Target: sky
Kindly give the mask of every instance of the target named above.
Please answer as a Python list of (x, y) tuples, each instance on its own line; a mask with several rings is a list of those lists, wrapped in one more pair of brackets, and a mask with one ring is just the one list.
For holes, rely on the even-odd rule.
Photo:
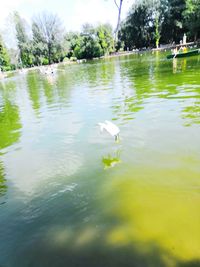
[[(31, 18), (35, 15), (44, 11), (52, 13), (56, 13), (62, 20), (64, 24), (67, 31), (74, 30), (80, 30), (82, 25), (87, 22), (94, 24), (99, 23), (105, 23), (109, 22), (115, 28), (117, 21), (117, 17), (118, 11), (114, 3), (114, 0), (5, 0), (1, 2), (0, 15), (0, 30), (6, 28), (7, 19), (9, 14), (14, 10), (18, 11), (23, 18), (29, 23), (31, 22)], [(134, 0), (124, 0), (122, 12), (122, 18), (124, 18), (128, 10), (132, 4)]]

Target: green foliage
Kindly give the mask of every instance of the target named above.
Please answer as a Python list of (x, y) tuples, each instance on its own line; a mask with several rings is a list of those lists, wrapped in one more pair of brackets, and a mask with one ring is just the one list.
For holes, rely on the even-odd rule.
[(48, 65), (49, 63), (48, 59), (46, 58), (42, 58), (41, 60), (41, 64), (44, 65)]
[(11, 70), (10, 59), (6, 48), (3, 43), (3, 41), (0, 35), (0, 70), (7, 71), (7, 70)]
[(165, 10), (166, 10), (162, 27), (161, 37), (161, 41), (164, 43), (170, 43), (174, 42), (179, 43), (182, 39), (185, 31), (183, 23), (184, 18), (183, 17), (183, 13), (186, 8), (185, 0), (169, 0), (165, 2), (164, 1), (164, 6)]
[[(70, 59), (89, 59), (102, 56), (107, 55), (116, 50), (131, 50), (135, 48), (151, 47), (159, 47), (159, 43), (179, 43), (185, 32), (189, 41), (197, 40), (200, 36), (200, 0), (135, 0), (125, 20), (121, 22), (119, 31), (115, 29), (115, 35), (118, 31), (118, 38), (114, 41), (112, 27), (108, 24), (102, 24), (95, 27), (88, 23), (83, 25), (81, 33), (73, 32), (65, 33), (62, 23), (57, 15), (49, 14), (45, 13), (35, 16), (32, 22), (32, 34), (28, 35), (27, 25), (24, 19), (20, 17), (19, 13), (15, 12), (14, 16), (16, 35), (18, 46), (18, 51), (14, 51), (10, 49), (8, 53), (0, 37), (0, 68), (5, 71), (19, 67), (26, 67), (51, 64), (51, 63), (63, 61), (66, 57)], [(119, 10), (118, 19), (118, 23), (120, 20), (120, 6), (123, 1), (115, 2)], [(9, 53), (11, 57), (14, 64), (10, 62)]]
[(81, 59), (86, 58), (91, 59), (95, 57), (99, 57), (103, 55), (103, 50), (96, 36), (90, 35), (85, 35), (83, 36), (82, 36), (78, 39), (77, 44), (74, 50), (74, 56), (78, 58), (76, 59)]
[(32, 39), (33, 46), (34, 64), (35, 65), (47, 65), (43, 63), (46, 63), (48, 64), (48, 48), (46, 43), (42, 36), (41, 30), (38, 24), (34, 22), (32, 23), (32, 27), (33, 41)]
[(2, 164), (0, 161), (0, 197), (6, 193), (7, 189), (6, 181), (5, 176), (5, 172)]
[(0, 149), (7, 147), (16, 142), (19, 140), (20, 134), (19, 130), (21, 127), (21, 125), (19, 115), (19, 111), (17, 106), (12, 104), (10, 101), (6, 101), (3, 107), (0, 112), (0, 130), (1, 128), (0, 135)]
[(18, 67), (26, 67), (51, 64), (51, 63), (63, 61), (65, 57), (80, 59), (84, 58), (89, 59), (109, 54), (114, 50), (114, 42), (113, 38), (112, 27), (108, 24), (99, 25), (97, 28), (90, 24), (83, 25), (82, 32), (78, 33), (70, 32), (64, 35), (63, 36), (64, 30), (59, 18), (55, 15), (44, 13), (35, 17), (32, 22), (32, 38), (28, 38), (26, 23), (16, 11), (14, 17), (15, 27), (19, 53), (18, 54)]
[(151, 10), (147, 5), (142, 3), (136, 6), (133, 6), (129, 13), (129, 14), (125, 21), (122, 23), (121, 28), (119, 32), (119, 40), (124, 42), (125, 48), (126, 49), (128, 48), (132, 50), (133, 48), (137, 47), (147, 47), (153, 45), (154, 40), (153, 35), (153, 24), (151, 16)]
[(18, 43), (19, 47), (22, 44), (26, 43), (28, 39), (28, 38), (25, 27), (25, 22), (20, 16), (18, 12), (15, 12), (14, 15), (14, 19), (16, 32), (16, 36)]
[(65, 40), (67, 41), (68, 45), (68, 56), (70, 57), (72, 56), (77, 58), (78, 59), (82, 59), (84, 58), (89, 59), (97, 57), (100, 57), (113, 51), (113, 47), (114, 43), (112, 33), (112, 29), (110, 25), (108, 24), (100, 25), (96, 28), (89, 24), (84, 24), (83, 27), (81, 34), (71, 32), (66, 35)]
[(186, 8), (184, 12), (183, 13), (185, 25), (188, 30), (188, 35), (191, 39), (198, 40), (196, 39), (200, 38), (200, 0), (186, 0)]
[(118, 50), (121, 42), (122, 44), (124, 41), (125, 49), (130, 48), (128, 49), (147, 47), (159, 46), (159, 43), (173, 43), (171, 42), (179, 43), (182, 39), (185, 32), (192, 42), (195, 38), (195, 40), (200, 38), (200, 0), (136, 0), (131, 8), (127, 17), (121, 24), (120, 30), (118, 35), (119, 39)]
[(31, 48), (31, 41), (30, 41), (26, 32), (26, 27), (25, 22), (16, 11), (14, 14), (14, 18), (16, 34), (17, 41), (18, 45), (19, 53), (19, 65), (22, 67), (27, 67), (32, 66), (33, 62), (33, 58)]
[(46, 65), (55, 62), (60, 62), (66, 55), (65, 49), (63, 45), (62, 34), (63, 36), (63, 29), (59, 18), (55, 15), (45, 13), (41, 15), (36, 16), (33, 20), (32, 25), (32, 39), (29, 38), (26, 29), (26, 24), (24, 20), (20, 16), (16, 11), (14, 15), (15, 26), (19, 52), (19, 67), (28, 67), (36, 65)]
[(33, 40), (34, 48), (34, 53), (36, 60), (36, 64), (40, 64), (44, 60), (41, 58), (47, 58), (49, 63), (55, 62), (58, 62), (65, 57), (65, 50), (63, 47), (63, 31), (62, 24), (58, 16), (56, 15), (43, 13), (42, 15), (39, 15), (34, 18), (32, 25)]
[(114, 42), (112, 34), (112, 27), (108, 24), (104, 24), (99, 26), (98, 26), (96, 30), (96, 33), (98, 37), (99, 41), (99, 43), (102, 49), (104, 54), (108, 54), (114, 50)]

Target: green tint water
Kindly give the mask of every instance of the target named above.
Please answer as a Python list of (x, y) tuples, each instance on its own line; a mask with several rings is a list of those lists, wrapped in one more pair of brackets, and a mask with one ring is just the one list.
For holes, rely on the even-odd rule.
[[(200, 56), (166, 61), (164, 54), (155, 53), (100, 60), (78, 65), (59, 65), (55, 74), (46, 77), (36, 70), (21, 74), (16, 74), (0, 82), (0, 267), (7, 267), (80, 267), (153, 267), (200, 266)], [(120, 142), (116, 143), (108, 133), (101, 133), (97, 124), (105, 120), (113, 120), (120, 128)]]

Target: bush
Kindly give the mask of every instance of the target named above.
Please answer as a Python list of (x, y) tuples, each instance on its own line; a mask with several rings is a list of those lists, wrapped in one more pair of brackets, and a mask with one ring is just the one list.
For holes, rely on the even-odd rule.
[(49, 60), (47, 58), (43, 58), (42, 61), (42, 65), (48, 65), (49, 64)]

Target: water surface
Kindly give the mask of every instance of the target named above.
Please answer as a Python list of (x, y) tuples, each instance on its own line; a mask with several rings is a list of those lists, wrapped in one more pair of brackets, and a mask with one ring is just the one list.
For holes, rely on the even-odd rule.
[[(154, 53), (92, 61), (84, 64), (66, 65), (59, 65), (54, 75), (46, 76), (37, 70), (19, 74), (14, 74), (0, 82), (0, 267), (6, 267), (60, 267), (64, 266), (111, 267), (125, 266), (136, 267), (153, 267), (200, 266), (200, 67), (200, 56), (166, 61), (164, 54)], [(120, 143), (115, 143), (113, 138), (105, 133), (100, 133), (97, 123), (109, 119), (120, 127)]]

